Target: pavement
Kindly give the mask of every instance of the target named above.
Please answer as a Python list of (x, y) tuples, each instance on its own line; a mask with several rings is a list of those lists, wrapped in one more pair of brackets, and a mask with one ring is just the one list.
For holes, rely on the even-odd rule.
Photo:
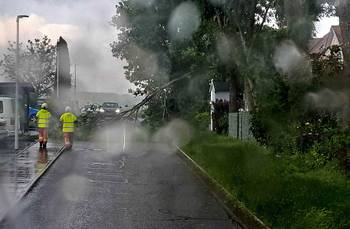
[(54, 229), (79, 228), (147, 229), (170, 229), (174, 228), (203, 229), (212, 229), (241, 228), (229, 216), (225, 211), (223, 206), (216, 200), (202, 180), (193, 173), (171, 147), (165, 144), (156, 143), (136, 144), (123, 152), (121, 145), (115, 145), (106, 147), (100, 144), (88, 142), (76, 142), (72, 151), (65, 151), (50, 168), (31, 191), (10, 213), (0, 225), (0, 228), (17, 228), (36, 229), (47, 228)]
[[(47, 149), (39, 149), (39, 145), (30, 142), (26, 142), (20, 142), (21, 150), (15, 151), (12, 143), (10, 143), (0, 150), (0, 220), (4, 215), (30, 188), (33, 182), (56, 156), (60, 149), (59, 144), (53, 143), (49, 143)], [(13, 147), (6, 147), (11, 146)]]

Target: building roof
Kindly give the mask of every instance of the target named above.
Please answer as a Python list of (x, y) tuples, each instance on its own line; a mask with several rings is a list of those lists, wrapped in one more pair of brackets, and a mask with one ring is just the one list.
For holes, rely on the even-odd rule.
[[(16, 83), (14, 82), (0, 82), (0, 93), (1, 95), (15, 93), (15, 89)], [(34, 89), (32, 85), (28, 83), (20, 83), (18, 84), (20, 91), (24, 91), (28, 93), (33, 92), (34, 92)]]
[(332, 42), (334, 38), (335, 35), (339, 43), (339, 45), (342, 45), (343, 41), (342, 33), (341, 30), (340, 26), (332, 26), (330, 30), (324, 37), (320, 38), (315, 38), (309, 41), (309, 53), (312, 54), (317, 54), (321, 53), (325, 51), (330, 47), (332, 46)]

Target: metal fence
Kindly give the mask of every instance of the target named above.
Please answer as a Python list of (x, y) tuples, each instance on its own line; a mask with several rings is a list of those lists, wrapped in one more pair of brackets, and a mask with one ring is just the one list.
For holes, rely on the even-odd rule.
[(230, 136), (236, 139), (245, 140), (253, 140), (254, 138), (250, 130), (251, 124), (250, 122), (251, 116), (249, 112), (238, 112), (236, 113), (229, 113), (229, 136)]

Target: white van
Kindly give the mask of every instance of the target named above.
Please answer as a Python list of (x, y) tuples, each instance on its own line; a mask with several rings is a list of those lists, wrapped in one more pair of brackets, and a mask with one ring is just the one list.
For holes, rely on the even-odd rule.
[(14, 98), (6, 97), (0, 97), (0, 130), (3, 131), (14, 131), (15, 123), (15, 100)]

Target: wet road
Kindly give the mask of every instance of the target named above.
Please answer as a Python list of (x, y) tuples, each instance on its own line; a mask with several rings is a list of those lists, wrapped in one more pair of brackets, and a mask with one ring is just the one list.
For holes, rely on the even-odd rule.
[[(3, 148), (0, 152), (0, 218), (2, 218), (5, 213), (9, 208), (18, 198), (24, 194), (31, 184), (31, 183), (42, 171), (55, 156), (60, 147), (53, 143), (49, 143), (47, 149), (39, 149), (38, 144), (32, 146), (23, 150), (16, 151), (11, 148)], [(22, 147), (24, 148), (26, 144), (23, 142)]]
[(106, 150), (90, 143), (80, 143), (75, 145), (75, 149), (62, 155), (42, 178), (39, 183), (21, 203), (16, 211), (12, 212), (0, 228), (57, 228), (61, 229), (70, 228), (118, 228), (122, 229), (153, 228), (167, 229), (176, 228), (201, 229), (218, 228), (223, 229), (235, 227), (222, 207), (210, 193), (207, 188), (169, 147), (157, 144), (140, 145), (123, 153), (117, 150)]

